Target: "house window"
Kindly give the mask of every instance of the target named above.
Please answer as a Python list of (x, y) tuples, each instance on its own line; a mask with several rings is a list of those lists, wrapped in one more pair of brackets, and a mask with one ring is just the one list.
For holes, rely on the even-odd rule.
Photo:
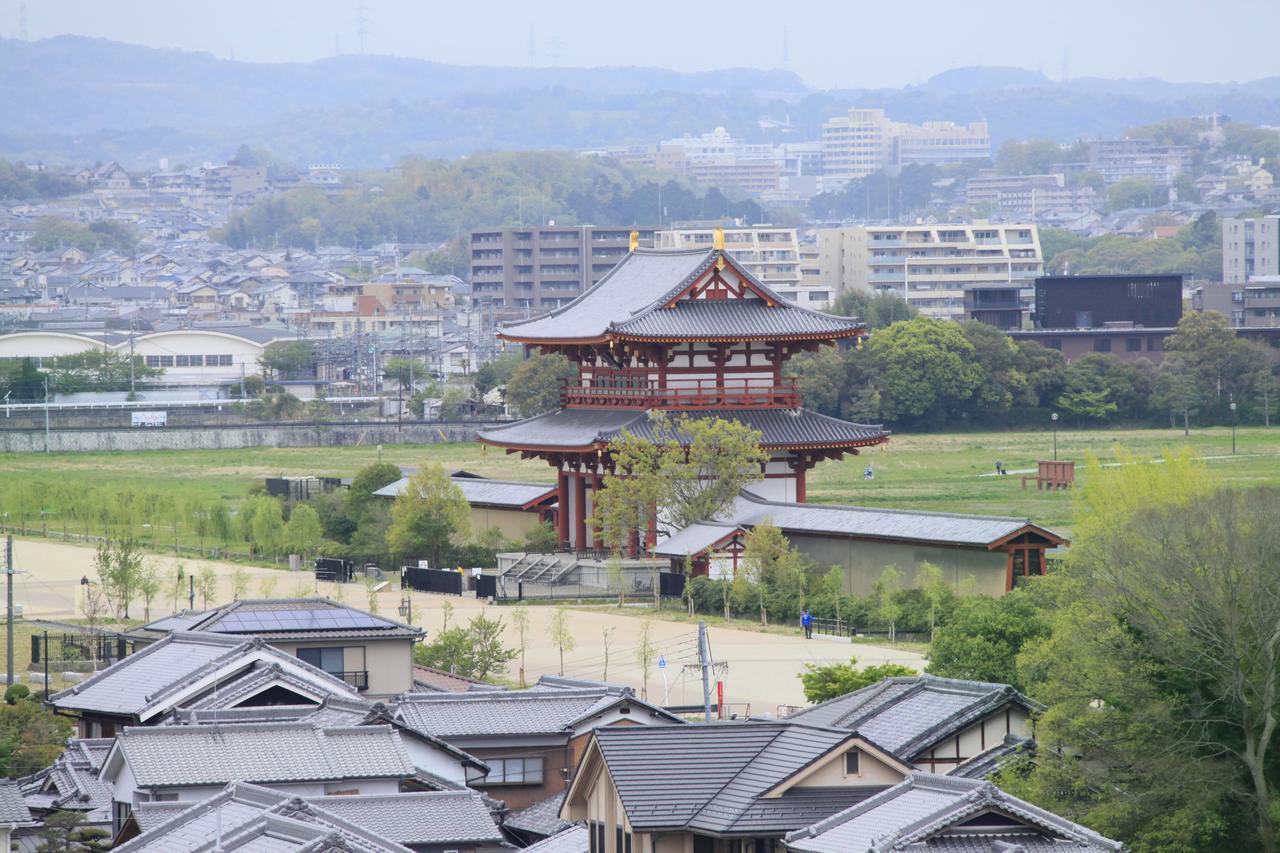
[(341, 679), (344, 669), (344, 647), (319, 647), (317, 648), (299, 648), (296, 655), (305, 662)]
[(595, 821), (588, 821), (589, 835), (589, 853), (605, 853), (606, 849), (605, 840), (605, 828), (602, 822)]
[(1096, 352), (1107, 353), (1112, 351), (1112, 343), (1110, 338), (1099, 337), (1094, 339), (1093, 344), (1093, 351)]
[(860, 775), (860, 752), (854, 749), (847, 752), (844, 757), (845, 763), (845, 776), (856, 776)]
[(1126, 352), (1141, 352), (1141, 338), (1126, 338)]
[(527, 757), (525, 758), (485, 758), (484, 762), (489, 766), (490, 770), (486, 776), (469, 778), (467, 782), (485, 785), (540, 785), (543, 781), (543, 757)]
[(117, 801), (113, 801), (113, 833), (118, 835), (125, 822), (131, 814), (132, 809), (129, 803)]

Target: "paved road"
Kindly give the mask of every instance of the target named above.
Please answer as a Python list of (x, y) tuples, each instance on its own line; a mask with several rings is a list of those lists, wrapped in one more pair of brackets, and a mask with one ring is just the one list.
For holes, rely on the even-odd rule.
[[(776, 713), (778, 706), (805, 704), (798, 675), (806, 663), (845, 662), (855, 653), (862, 665), (895, 661), (921, 670), (925, 663), (919, 654), (884, 647), (823, 640), (773, 634), (711, 626), (709, 634), (713, 660), (725, 666), (717, 674), (724, 682), (726, 703), (738, 709), (749, 703), (753, 714)], [(93, 548), (40, 540), (15, 540), (15, 563), (20, 572), (15, 585), (15, 600), (29, 617), (65, 618), (78, 616), (79, 579), (96, 577)], [(595, 679), (606, 677), (605, 629), (611, 629), (607, 655), (607, 679), (644, 690), (646, 680), (636, 657), (644, 611), (631, 608), (595, 607), (571, 611), (571, 630), (576, 647), (564, 655), (564, 675)], [(697, 663), (696, 624), (652, 620), (652, 641), (668, 664), (662, 673), (654, 662), (646, 685), (652, 699), (677, 704), (700, 704), (701, 686)], [(446, 602), (453, 607), (452, 625), (483, 612), (503, 618), (510, 646), (518, 644), (507, 607), (486, 606), (474, 599), (413, 593), (413, 621), (433, 635), (443, 627)], [(525, 662), (526, 680), (560, 670), (559, 654), (546, 635), (553, 608), (533, 605)], [(275, 597), (313, 593), (311, 575), (256, 567), (242, 567), (251, 575), (250, 596), (260, 596), (263, 581), (274, 582)], [(207, 564), (219, 575), (219, 602), (231, 599), (232, 564), (183, 559), (187, 573)], [(400, 592), (390, 589), (377, 596), (379, 612), (396, 618)], [(368, 606), (367, 590), (356, 584), (344, 585), (342, 596), (347, 603), (364, 608)], [(177, 560), (171, 557), (149, 556), (167, 579), (176, 575)], [(168, 590), (151, 606), (154, 619), (173, 610)], [(320, 594), (335, 597), (334, 584), (320, 584)], [(518, 659), (509, 670), (513, 679), (518, 675)], [(140, 604), (130, 611), (141, 617)], [(185, 608), (185, 596), (177, 606)]]

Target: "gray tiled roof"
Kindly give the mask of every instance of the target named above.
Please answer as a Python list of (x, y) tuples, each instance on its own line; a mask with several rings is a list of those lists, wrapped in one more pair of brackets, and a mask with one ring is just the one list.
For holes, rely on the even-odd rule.
[(121, 715), (136, 715), (148, 708), (158, 694), (246, 651), (249, 647), (246, 639), (175, 633), (128, 656), (76, 686), (49, 696), (49, 703), (61, 710), (96, 711)]
[[(555, 485), (485, 479), (472, 477), (453, 477), (451, 481), (459, 487), (468, 503), (475, 506), (486, 506), (518, 509), (556, 494)], [(395, 498), (404, 493), (410, 478), (404, 477), (374, 492), (375, 496)]]
[(8, 780), (0, 780), (0, 824), (24, 824), (31, 821), (31, 815), (28, 807), (16, 784)]
[[(375, 778), (409, 778), (416, 773), (398, 734), (388, 726), (370, 726), (318, 729), (307, 723), (266, 723), (237, 725), (130, 727), (118, 734), (114, 750), (119, 751), (139, 786), (172, 786), (222, 784), (240, 779), (257, 783)], [(110, 780), (111, 758), (103, 774)]]
[(674, 533), (658, 543), (653, 549), (654, 555), (665, 556), (687, 557), (698, 555), (735, 533), (741, 527), (737, 524), (710, 522), (702, 522), (692, 524)]
[(502, 843), (504, 839), (481, 795), (471, 790), (383, 795), (331, 796), (306, 799), (327, 814), (336, 815), (351, 823), (365, 828), (378, 835), (405, 845)]
[(643, 707), (649, 707), (633, 697), (602, 690), (529, 690), (456, 694), (448, 693), (404, 694), (396, 708), (399, 716), (409, 727), (443, 738), (494, 735), (558, 734), (620, 702)]
[(907, 761), (946, 738), (952, 736), (1009, 703), (1031, 710), (1034, 704), (1008, 685), (920, 675), (890, 678), (795, 713), (788, 719), (799, 722), (855, 731)]
[[(480, 436), (483, 440), (506, 446), (585, 448), (606, 444), (625, 430), (638, 438), (653, 438), (649, 415), (644, 411), (583, 409), (569, 408), (481, 431)], [(803, 409), (710, 409), (680, 413), (692, 419), (720, 419), (739, 422), (761, 432), (763, 447), (810, 446), (848, 447), (879, 443), (889, 435), (881, 426), (850, 423)]]
[[(1079, 825), (1004, 793), (991, 783), (915, 772), (905, 781), (844, 811), (786, 836), (787, 848), (800, 853), (873, 853), (919, 847), (951, 853), (972, 853), (995, 850), (997, 842), (1004, 841), (1030, 851), (1046, 849), (1045, 841), (1060, 839), (1072, 849), (1093, 853), (1122, 850), (1124, 846)], [(983, 831), (979, 840), (971, 826), (963, 834), (948, 834), (952, 828), (989, 812), (1012, 818), (1020, 824), (1011, 827), (1006, 820)], [(976, 839), (986, 843), (986, 847), (971, 846)]]
[[(353, 607), (324, 598), (295, 598), (291, 599), (242, 599), (209, 611), (189, 627), (188, 631), (215, 634), (228, 634), (241, 637), (251, 636), (274, 640), (286, 639), (373, 638), (397, 638), (412, 639), (422, 635), (422, 630), (380, 615), (371, 614)], [(268, 627), (279, 621), (268, 616), (277, 613), (291, 613), (291, 621), (302, 623), (311, 622), (311, 627), (296, 628)], [(268, 618), (258, 627), (252, 627), (255, 613), (258, 619)], [(349, 622), (353, 627), (345, 627), (342, 622)], [(326, 619), (336, 620), (327, 626)]]
[(559, 815), (566, 793), (562, 791), (553, 795), (523, 809), (510, 813), (503, 822), (505, 828), (530, 836), (550, 837), (574, 825), (560, 819)]
[(729, 523), (754, 525), (767, 518), (786, 532), (811, 532), (823, 534), (986, 546), (1033, 524), (1027, 518), (984, 516), (805, 503), (801, 504), (768, 501), (744, 489), (728, 513), (720, 520)]
[[(838, 809), (870, 793), (850, 788), (844, 795), (784, 795), (760, 803), (760, 796), (852, 737), (848, 732), (784, 723), (747, 722), (725, 724), (607, 728), (596, 730), (596, 740), (631, 825), (638, 831), (657, 831), (682, 828), (707, 833), (757, 832), (779, 834), (811, 823), (820, 808)], [(671, 766), (679, 766), (679, 773), (671, 773)]]
[(579, 825), (574, 825), (545, 839), (523, 849), (537, 853), (588, 853), (589, 847), (589, 837), (587, 827)]
[(66, 809), (87, 813), (86, 818), (90, 823), (111, 819), (112, 789), (99, 778), (99, 770), (114, 740), (110, 738), (72, 739), (63, 754), (48, 767), (36, 773), (18, 780), (18, 785), (29, 808), (44, 810)]
[(478, 692), (501, 692), (508, 689), (499, 685), (494, 685), (461, 676), (434, 668), (415, 664), (412, 670), (414, 685), (414, 692), (436, 692), (455, 693)]
[[(811, 311), (785, 301), (734, 260), (732, 254), (715, 250), (663, 251), (637, 249), (622, 259), (607, 275), (571, 303), (542, 316), (505, 325), (500, 333), (516, 340), (589, 340), (612, 334), (621, 336), (686, 338), (691, 336), (731, 339), (790, 336), (830, 338), (852, 335), (864, 326), (856, 321)], [(751, 295), (739, 300), (682, 300), (674, 310), (662, 307), (710, 269), (721, 256), (766, 298)]]
[(863, 325), (849, 319), (815, 312), (780, 299), (771, 307), (758, 298), (736, 300), (682, 300), (672, 309), (646, 311), (633, 317), (612, 324), (612, 331), (617, 335), (647, 338), (702, 339), (771, 339), (783, 337), (834, 337), (851, 335)]

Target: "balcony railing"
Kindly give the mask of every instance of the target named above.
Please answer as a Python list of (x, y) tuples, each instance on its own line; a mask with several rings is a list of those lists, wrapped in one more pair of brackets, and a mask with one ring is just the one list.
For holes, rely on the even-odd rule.
[(363, 691), (368, 689), (368, 670), (360, 670), (358, 671), (346, 671), (335, 673), (331, 673), (346, 683), (354, 687), (358, 690)]
[(801, 404), (801, 396), (794, 379), (787, 378), (777, 384), (761, 385), (749, 385), (744, 381), (727, 380), (724, 386), (716, 386), (713, 380), (701, 381), (694, 387), (657, 387), (656, 383), (627, 387), (595, 387), (575, 385), (567, 386), (562, 393), (562, 405), (603, 408), (662, 409), (737, 408), (779, 407), (794, 408)]

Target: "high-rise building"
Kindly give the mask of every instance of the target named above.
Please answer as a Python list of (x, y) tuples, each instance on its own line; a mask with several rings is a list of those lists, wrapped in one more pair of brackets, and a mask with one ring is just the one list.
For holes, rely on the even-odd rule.
[[(783, 298), (807, 308), (820, 309), (828, 305), (835, 295), (830, 288), (815, 283), (811, 286), (802, 281), (800, 249), (795, 229), (758, 225), (749, 227), (723, 228), (725, 244), (736, 260), (749, 272)], [(706, 249), (712, 246), (718, 224), (691, 223), (656, 232), (654, 243), (656, 248), (667, 250)]]
[(1032, 224), (976, 224), (848, 227), (818, 231), (820, 282), (838, 294), (849, 288), (896, 293), (927, 316), (939, 319), (975, 319), (1002, 328), (1020, 328), (1033, 300), (1035, 278), (1043, 272), (1043, 259), (1036, 226)]
[[(474, 231), (470, 235), (472, 306), (489, 309), (497, 319), (509, 319), (532, 316), (567, 304), (609, 272), (628, 253), (631, 229), (588, 226), (546, 226), (487, 229)], [(654, 228), (639, 228), (641, 245), (652, 245)]]
[(1280, 215), (1269, 215), (1255, 218), (1224, 218), (1222, 226), (1223, 240), (1223, 281), (1228, 284), (1245, 284), (1255, 276), (1280, 276)]
[(1109, 185), (1127, 178), (1148, 179), (1160, 187), (1167, 187), (1173, 184), (1179, 172), (1190, 165), (1193, 152), (1189, 146), (1158, 145), (1151, 139), (1135, 138), (1096, 140), (1089, 143), (1088, 169), (1100, 173), (1105, 183)]
[(822, 135), (824, 177), (838, 179), (857, 179), (891, 166), (915, 164), (942, 164), (990, 159), (990, 139), (986, 122), (959, 125), (949, 122), (927, 122), (920, 126), (889, 120), (882, 109), (855, 108), (824, 123)]

